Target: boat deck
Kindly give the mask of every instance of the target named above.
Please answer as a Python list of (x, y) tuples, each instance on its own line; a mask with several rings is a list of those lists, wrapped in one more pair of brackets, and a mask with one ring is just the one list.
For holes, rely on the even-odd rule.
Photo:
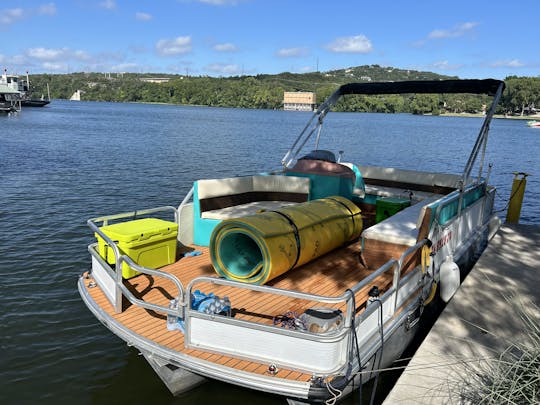
[[(360, 258), (360, 241), (329, 253), (312, 262), (290, 271), (266, 284), (273, 287), (332, 297), (340, 295), (373, 272), (363, 265)], [(141, 336), (165, 347), (202, 360), (257, 374), (267, 374), (268, 365), (239, 358), (186, 348), (184, 344), (184, 335), (178, 331), (169, 331), (166, 327), (166, 315), (154, 312), (132, 304), (125, 300), (122, 313), (116, 313), (106, 297), (99, 287), (92, 288), (85, 282), (85, 288), (98, 306), (117, 322)], [(201, 282), (194, 287), (208, 294), (212, 292), (220, 297), (228, 296), (231, 302), (233, 316), (236, 318), (269, 325), (273, 324), (274, 317), (293, 311), (299, 314), (316, 305), (314, 302), (239, 288)], [(123, 282), (135, 296), (148, 302), (166, 306), (178, 293), (171, 281), (142, 274)], [(189, 256), (161, 269), (175, 275), (185, 287), (195, 278), (202, 276), (218, 277), (211, 264), (208, 248), (196, 247), (202, 254), (198, 256)], [(392, 284), (392, 275), (387, 272), (356, 294), (357, 312), (362, 310), (368, 297), (368, 290), (376, 284), (382, 292)], [(313, 376), (302, 371), (281, 369), (276, 377), (306, 382)], [(345, 303), (333, 305), (346, 313)]]

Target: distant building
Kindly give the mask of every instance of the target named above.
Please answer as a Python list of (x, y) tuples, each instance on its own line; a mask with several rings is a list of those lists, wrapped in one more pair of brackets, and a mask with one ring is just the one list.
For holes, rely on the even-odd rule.
[(284, 98), (283, 102), (284, 106), (284, 110), (303, 111), (313, 111), (315, 107), (316, 103), (316, 94), (312, 92), (284, 92)]
[(151, 83), (166, 83), (170, 81), (170, 78), (164, 77), (150, 77), (146, 78), (140, 78), (140, 81)]

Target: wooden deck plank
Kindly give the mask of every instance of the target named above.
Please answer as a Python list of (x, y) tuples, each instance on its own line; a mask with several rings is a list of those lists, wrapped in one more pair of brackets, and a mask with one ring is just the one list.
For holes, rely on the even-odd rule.
[[(359, 258), (359, 242), (327, 254), (315, 261), (293, 270), (271, 281), (267, 285), (282, 289), (299, 291), (324, 296), (339, 296), (372, 272), (361, 265)], [(166, 315), (157, 314), (134, 305), (127, 305), (122, 314), (117, 314), (100, 288), (87, 288), (91, 297), (111, 316), (134, 332), (159, 344), (197, 358), (247, 372), (258, 374), (267, 375), (268, 364), (184, 347), (184, 335), (177, 331), (168, 331), (166, 327)], [(246, 314), (238, 311), (234, 315), (239, 319), (248, 320), (271, 325), (273, 316), (281, 315), (289, 310), (295, 310), (300, 313), (306, 309), (315, 306), (314, 302), (282, 296), (276, 301), (276, 295), (205, 282), (195, 285), (193, 289), (199, 289), (207, 294), (211, 291), (220, 297), (228, 296), (234, 308), (246, 308)], [(176, 288), (172, 282), (146, 275), (140, 275), (123, 282), (139, 299), (165, 306), (178, 293)], [(203, 253), (199, 256), (187, 257), (161, 269), (176, 276), (186, 287), (195, 277), (208, 276), (213, 277), (217, 276), (211, 265), (208, 247), (195, 247)], [(280, 367), (277, 377), (300, 381), (309, 381), (311, 374)], [(358, 306), (367, 299), (368, 286), (356, 294), (356, 301)], [(384, 288), (391, 280), (391, 274), (376, 280)], [(336, 304), (331, 306), (346, 311), (345, 304)]]

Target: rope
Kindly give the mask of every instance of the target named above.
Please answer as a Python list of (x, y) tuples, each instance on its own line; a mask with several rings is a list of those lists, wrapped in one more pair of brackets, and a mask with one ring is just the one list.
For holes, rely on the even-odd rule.
[[(380, 318), (380, 328), (381, 346), (378, 364), (377, 369), (378, 370), (380, 369), (384, 351), (384, 340), (383, 309), (382, 302), (378, 298), (372, 301), (374, 302), (378, 302), (379, 306)], [(375, 395), (378, 383), (380, 372), (376, 371), (375, 381), (373, 385), (371, 398), (369, 404), (371, 405), (374, 403)]]
[[(514, 192), (507, 201), (507, 203), (505, 207), (503, 209), (495, 211), (496, 213), (503, 212), (507, 210), (512, 200), (524, 184), (524, 181), (520, 181), (518, 186)], [(504, 200), (504, 199), (500, 194), (498, 190), (496, 188), (496, 194), (503, 202)]]
[(301, 319), (297, 312), (291, 311), (287, 311), (284, 315), (280, 315), (273, 318), (273, 325), (288, 329), (293, 329), (307, 330), (307, 326), (305, 321)]
[(327, 379), (325, 383), (326, 383), (326, 387), (328, 391), (332, 396), (332, 397), (325, 401), (325, 405), (335, 405), (337, 401), (342, 395), (342, 391), (332, 386), (328, 379)]
[[(345, 291), (347, 291), (351, 294), (351, 298), (353, 309), (351, 320), (351, 324), (356, 352), (359, 370), (358, 374), (359, 376), (359, 404), (362, 405), (362, 366), (356, 329), (355, 323), (356, 309), (355, 293), (349, 288)], [(354, 385), (354, 374), (352, 380)], [(354, 347), (351, 345), (353, 349)]]

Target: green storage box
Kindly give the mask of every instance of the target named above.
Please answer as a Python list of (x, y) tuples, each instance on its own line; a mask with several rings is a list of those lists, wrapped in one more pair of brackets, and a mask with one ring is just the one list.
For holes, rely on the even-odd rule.
[(410, 206), (410, 200), (390, 197), (386, 197), (377, 199), (376, 204), (376, 224), (382, 221), (385, 219), (390, 217), (405, 208)]
[[(178, 231), (178, 224), (171, 222), (155, 218), (145, 218), (141, 219), (114, 224), (101, 227), (100, 230), (111, 239), (116, 242), (121, 254), (127, 255), (136, 263), (142, 266), (152, 268), (156, 268), (170, 264), (175, 262), (176, 258), (177, 235)], [(110, 264), (115, 264), (115, 257), (113, 249), (97, 234), (95, 234), (98, 242), (99, 254)], [(133, 277), (140, 274), (124, 262), (122, 265), (122, 276), (126, 279)]]

